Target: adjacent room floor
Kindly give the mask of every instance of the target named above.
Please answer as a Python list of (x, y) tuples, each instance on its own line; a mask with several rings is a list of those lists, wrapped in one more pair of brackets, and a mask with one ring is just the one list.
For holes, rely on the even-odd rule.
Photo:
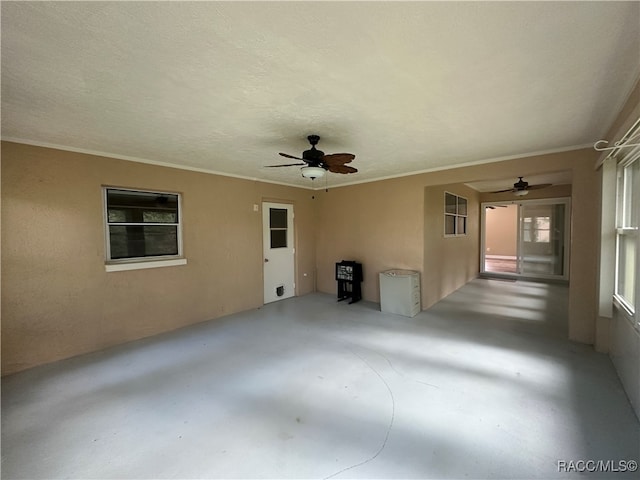
[[(477, 279), (413, 319), (379, 312), (376, 303), (338, 304), (332, 295), (314, 294), (274, 303), (259, 309), (9, 376), (2, 380), (2, 478), (146, 479), (159, 478), (570, 478), (582, 475), (558, 471), (558, 461), (599, 460), (639, 460), (640, 427), (608, 357), (566, 340), (567, 286)], [(592, 477), (631, 478), (631, 473), (596, 473)]]

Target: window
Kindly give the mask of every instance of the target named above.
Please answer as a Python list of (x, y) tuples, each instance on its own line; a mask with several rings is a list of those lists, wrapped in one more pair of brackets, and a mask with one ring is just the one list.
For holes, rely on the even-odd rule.
[(269, 213), (270, 239), (270, 248), (287, 248), (287, 231), (288, 227), (287, 216), (288, 212), (287, 209), (274, 208), (270, 208)]
[(127, 190), (111, 188), (105, 188), (105, 217), (107, 245), (107, 261), (113, 263), (131, 262), (133, 260), (160, 260), (179, 257), (181, 253), (180, 195), (172, 193)]
[(614, 295), (617, 300), (631, 315), (635, 314), (638, 291), (638, 272), (640, 263), (638, 257), (640, 239), (638, 230), (640, 213), (640, 161), (636, 155), (629, 161), (623, 162), (618, 167), (616, 196), (617, 194), (616, 221), (616, 265)]
[(467, 199), (447, 192), (445, 192), (445, 211), (444, 216), (445, 232), (445, 236), (451, 236), (466, 235), (467, 231)]

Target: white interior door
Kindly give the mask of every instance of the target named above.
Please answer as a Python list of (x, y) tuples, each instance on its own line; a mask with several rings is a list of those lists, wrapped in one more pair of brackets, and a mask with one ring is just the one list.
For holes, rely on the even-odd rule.
[(294, 242), (293, 205), (263, 202), (262, 206), (263, 218), (263, 242), (264, 264), (264, 304), (294, 296), (295, 291), (294, 260)]

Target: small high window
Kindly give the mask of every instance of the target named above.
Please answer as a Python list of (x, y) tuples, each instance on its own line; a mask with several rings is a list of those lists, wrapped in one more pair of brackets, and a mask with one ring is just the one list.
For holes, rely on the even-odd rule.
[(466, 235), (467, 231), (467, 199), (445, 191), (445, 205), (444, 218), (445, 230), (444, 232), (445, 236), (457, 236)]
[(156, 192), (105, 188), (105, 219), (107, 243), (107, 261), (122, 261), (176, 258), (181, 256), (181, 238), (180, 195), (175, 193)]

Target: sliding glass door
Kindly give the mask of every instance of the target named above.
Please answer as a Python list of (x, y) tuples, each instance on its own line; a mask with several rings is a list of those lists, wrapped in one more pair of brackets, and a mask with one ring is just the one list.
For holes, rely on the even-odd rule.
[(520, 262), (520, 273), (527, 276), (564, 276), (565, 264), (564, 266), (565, 208), (565, 203), (547, 204), (537, 204), (521, 204), (520, 209), (520, 232), (521, 245), (519, 258)]
[(525, 200), (517, 202), (483, 203), (481, 273), (505, 276), (518, 276), (530, 278), (568, 279), (568, 263), (569, 199), (551, 199), (547, 200)]

